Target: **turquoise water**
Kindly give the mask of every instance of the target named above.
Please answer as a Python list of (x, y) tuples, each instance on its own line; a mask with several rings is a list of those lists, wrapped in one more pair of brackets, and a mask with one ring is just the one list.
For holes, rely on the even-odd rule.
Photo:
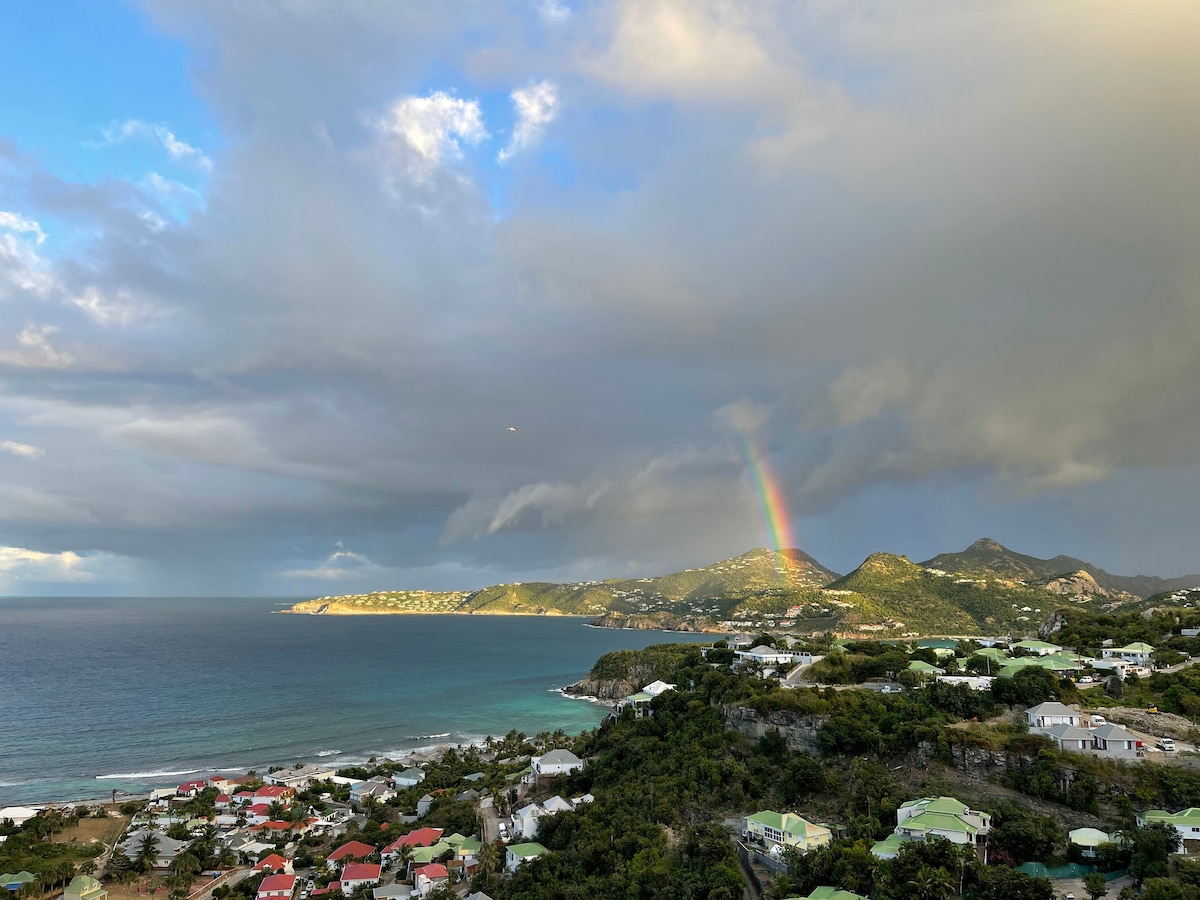
[(561, 696), (556, 689), (580, 679), (603, 652), (670, 641), (706, 640), (703, 636), (590, 628), (581, 618), (452, 616), (327, 617), (274, 615), (286, 602), (258, 599), (0, 599), (0, 805), (105, 796), (112, 790), (135, 792), (178, 783), (186, 776), (319, 760), (341, 766), (441, 743), (470, 741), (516, 729), (529, 734), (560, 729), (573, 733), (597, 725), (605, 707)]

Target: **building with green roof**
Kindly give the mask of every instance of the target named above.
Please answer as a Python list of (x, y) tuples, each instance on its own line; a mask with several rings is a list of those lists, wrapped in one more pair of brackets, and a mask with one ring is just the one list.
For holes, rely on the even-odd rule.
[(26, 884), (37, 881), (37, 876), (27, 870), (23, 870), (17, 873), (6, 873), (0, 874), (0, 887), (6, 888), (10, 891), (15, 892)]
[(62, 900), (103, 900), (109, 895), (98, 880), (90, 875), (81, 874), (75, 876), (66, 888)]
[(519, 866), (548, 852), (547, 848), (539, 843), (531, 842), (532, 843), (511, 844), (506, 849), (506, 868), (511, 872), (515, 871)]
[(826, 845), (831, 842), (831, 830), (825, 826), (811, 823), (802, 817), (791, 813), (782, 813), (766, 810), (747, 816), (747, 835), (749, 839), (763, 843), (769, 850), (775, 847), (793, 847), (804, 852)]
[(1099, 847), (1103, 844), (1117, 843), (1119, 839), (1118, 835), (1108, 833), (1098, 829), (1085, 827), (1072, 830), (1068, 834), (1068, 842), (1079, 847), (1083, 858), (1095, 858)]
[(811, 894), (806, 897), (801, 897), (785, 898), (785, 900), (869, 900), (865, 896), (849, 891), (830, 886), (819, 886), (813, 890)]
[(936, 797), (909, 801), (901, 805), (897, 812), (897, 825), (892, 836), (872, 847), (872, 853), (878, 856), (898, 850), (898, 841), (915, 840), (924, 840), (931, 836), (938, 836), (957, 844), (973, 846), (982, 854), (986, 863), (986, 839), (991, 827), (991, 814), (973, 810), (953, 797)]
[(1038, 640), (1023, 640), (1012, 645), (1012, 648), (1022, 650), (1039, 656), (1043, 656), (1058, 652), (1065, 649), (1061, 646)]
[(1145, 666), (1151, 665), (1153, 660), (1154, 647), (1145, 642), (1134, 642), (1123, 647), (1115, 648), (1103, 648), (1101, 652), (1102, 658), (1107, 659), (1116, 657), (1134, 665)]
[[(1149, 810), (1137, 817), (1137, 823), (1140, 828), (1157, 823), (1163, 823), (1171, 825), (1176, 831), (1188, 850), (1195, 849), (1200, 839), (1200, 808), (1190, 807), (1171, 814), (1165, 810)], [(1186, 843), (1192, 843), (1189, 848)]]
[(944, 669), (935, 666), (922, 660), (913, 660), (908, 663), (907, 670), (914, 671), (923, 674), (945, 674)]

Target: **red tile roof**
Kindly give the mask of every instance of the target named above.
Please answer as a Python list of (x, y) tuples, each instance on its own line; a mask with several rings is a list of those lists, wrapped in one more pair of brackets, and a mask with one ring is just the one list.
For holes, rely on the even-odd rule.
[(266, 797), (277, 798), (291, 795), (295, 792), (293, 788), (281, 785), (269, 785), (259, 788), (254, 792), (254, 796), (259, 797)]
[(296, 876), (284, 874), (277, 874), (268, 876), (262, 881), (258, 891), (259, 895), (270, 892), (280, 892), (285, 891), (290, 893), (294, 889), (296, 881)]
[(347, 864), (342, 871), (340, 880), (344, 883), (348, 881), (373, 880), (378, 880), (381, 872), (381, 866), (378, 864), (371, 864), (359, 863), (359, 864)]
[(366, 858), (375, 852), (375, 847), (359, 841), (351, 841), (339, 847), (329, 854), (327, 859), (331, 861), (338, 861), (346, 857), (359, 858)]
[(253, 867), (253, 871), (263, 871), (267, 869), (283, 870), (289, 862), (286, 858), (278, 854), (273, 853), (262, 859)]
[(426, 827), (408, 833), (400, 837), (386, 847), (384, 852), (394, 852), (403, 846), (414, 847), (431, 846), (437, 842), (443, 833), (443, 829)]
[(419, 875), (425, 875), (428, 879), (443, 878), (448, 878), (448, 872), (445, 866), (441, 864), (428, 864), (414, 870), (414, 878)]

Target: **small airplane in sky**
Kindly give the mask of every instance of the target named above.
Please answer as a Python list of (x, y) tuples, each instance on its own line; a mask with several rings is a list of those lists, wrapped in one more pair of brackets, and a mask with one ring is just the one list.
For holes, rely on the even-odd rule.
[(512, 425), (508, 426), (506, 430), (509, 432), (517, 432), (518, 430), (517, 426), (510, 426)]

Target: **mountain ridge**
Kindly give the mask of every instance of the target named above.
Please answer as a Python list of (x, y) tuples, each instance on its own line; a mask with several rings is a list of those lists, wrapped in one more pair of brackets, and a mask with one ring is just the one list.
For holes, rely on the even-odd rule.
[(1128, 576), (1114, 575), (1099, 567), (1085, 561), (1062, 554), (1046, 559), (1018, 553), (989, 538), (980, 538), (962, 552), (941, 554), (919, 564), (924, 567), (969, 574), (976, 574), (1029, 582), (1070, 577), (1081, 571), (1087, 573), (1100, 587), (1113, 592), (1131, 594), (1141, 600), (1157, 594), (1200, 585), (1200, 575), (1188, 575), (1172, 578), (1144, 575)]
[(985, 537), (959, 553), (943, 553), (921, 564), (892, 553), (872, 553), (853, 571), (843, 577), (798, 548), (778, 551), (760, 547), (717, 563), (654, 577), (611, 579), (560, 584), (547, 582), (497, 584), (473, 591), (387, 591), (327, 597), (296, 603), (286, 613), (335, 615), (388, 614), (576, 615), (593, 617), (593, 624), (609, 627), (707, 630), (722, 622), (747, 630), (780, 624), (803, 631), (880, 632), (893, 636), (926, 633), (984, 634), (1036, 630), (1036, 619), (1072, 603), (1093, 604), (1110, 612), (1144, 600), (1144, 596), (1123, 586), (1137, 581), (1140, 588), (1200, 585), (1200, 575), (1174, 579), (1114, 576), (1086, 562), (1062, 555), (1047, 559), (1017, 553)]

